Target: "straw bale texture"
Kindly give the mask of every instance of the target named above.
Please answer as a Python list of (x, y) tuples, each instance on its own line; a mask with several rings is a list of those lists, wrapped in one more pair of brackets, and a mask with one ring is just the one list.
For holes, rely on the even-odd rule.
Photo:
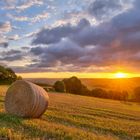
[(16, 115), (22, 117), (26, 117), (37, 118), (41, 116), (46, 110), (48, 106), (48, 102), (49, 98), (47, 93), (43, 88), (32, 83), (27, 81), (22, 80), (18, 80), (12, 84), (7, 91), (5, 99), (5, 108), (8, 113)]

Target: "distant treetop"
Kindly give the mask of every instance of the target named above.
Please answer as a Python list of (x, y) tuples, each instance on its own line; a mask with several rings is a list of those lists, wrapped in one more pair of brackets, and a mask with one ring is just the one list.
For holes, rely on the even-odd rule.
[(0, 65), (0, 84), (10, 84), (18, 79), (22, 79), (22, 77), (17, 76), (14, 71), (10, 68), (6, 68)]

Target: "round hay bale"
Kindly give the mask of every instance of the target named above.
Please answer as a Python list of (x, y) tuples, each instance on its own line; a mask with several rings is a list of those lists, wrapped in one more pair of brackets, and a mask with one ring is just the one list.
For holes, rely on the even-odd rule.
[(39, 117), (45, 112), (48, 106), (48, 102), (49, 98), (47, 92), (41, 87), (30, 82), (22, 80), (18, 80), (11, 85), (7, 91), (5, 99), (5, 108), (8, 113), (16, 115), (22, 117), (38, 118)]

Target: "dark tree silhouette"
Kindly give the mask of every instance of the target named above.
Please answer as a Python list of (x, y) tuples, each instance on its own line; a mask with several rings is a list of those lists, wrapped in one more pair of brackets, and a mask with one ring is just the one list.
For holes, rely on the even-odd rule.
[(140, 103), (140, 87), (138, 87), (134, 89), (134, 95), (135, 101), (139, 101)]
[[(0, 66), (0, 84), (10, 84), (16, 80), (17, 80), (18, 77), (17, 76), (14, 71), (10, 68), (5, 68), (2, 66)], [(21, 77), (20, 78), (21, 80)]]
[(96, 88), (91, 91), (91, 95), (95, 97), (105, 98), (109, 98), (108, 92), (105, 90), (100, 88)]
[(66, 92), (76, 94), (80, 94), (81, 86), (81, 81), (76, 77), (70, 77), (72, 78), (65, 79), (63, 80), (64, 84), (65, 82)]
[(66, 92), (75, 94), (84, 95), (89, 95), (89, 91), (90, 92), (87, 88), (86, 86), (81, 83), (80, 79), (76, 78), (78, 77), (73, 76), (73, 77), (66, 79), (63, 80), (64, 83), (66, 88)]
[(54, 85), (54, 87), (55, 91), (60, 92), (64, 92), (65, 89), (65, 92), (74, 94), (83, 95), (95, 97), (102, 98), (104, 98), (118, 100), (124, 100), (124, 101), (128, 100), (128, 92), (124, 90), (125, 91), (109, 90), (109, 91), (106, 89), (100, 88), (96, 88), (90, 91), (85, 85), (83, 85), (81, 81), (77, 77), (73, 76), (73, 77), (65, 79), (64, 79), (61, 81), (57, 81)]
[(65, 92), (65, 85), (63, 81), (56, 81), (53, 87), (54, 87), (55, 91), (60, 92)]

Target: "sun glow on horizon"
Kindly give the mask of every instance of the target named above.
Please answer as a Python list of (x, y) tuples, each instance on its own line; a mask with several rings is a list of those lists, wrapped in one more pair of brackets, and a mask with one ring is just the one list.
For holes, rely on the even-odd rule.
[(125, 78), (140, 77), (140, 74), (138, 73), (130, 73), (119, 71), (118, 72), (112, 73), (86, 73), (70, 72), (43, 72), (27, 73), (15, 73), (18, 75), (22, 76), (24, 78), (68, 78), (73, 76), (77, 76), (79, 78), (112, 78), (110, 79), (114, 78), (112, 79), (117, 78), (115, 79), (120, 78)]
[(114, 77), (117, 78), (128, 78), (129, 77), (127, 73), (122, 72), (119, 72), (115, 73)]

